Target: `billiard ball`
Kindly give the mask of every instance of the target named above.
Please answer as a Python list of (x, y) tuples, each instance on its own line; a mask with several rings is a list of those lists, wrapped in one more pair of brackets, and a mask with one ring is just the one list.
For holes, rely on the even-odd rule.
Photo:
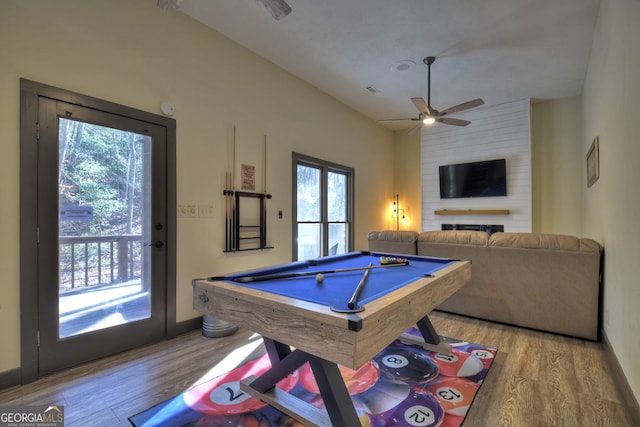
[(440, 426), (444, 418), (445, 414), (444, 410), (436, 398), (431, 393), (423, 391), (412, 390), (409, 396), (389, 411), (372, 416), (376, 425), (393, 426), (426, 427), (436, 427)]
[(465, 378), (451, 377), (441, 377), (436, 381), (427, 385), (427, 390), (431, 392), (438, 400), (447, 414), (458, 416), (465, 416), (474, 399), (475, 394), (479, 388), (479, 384)]
[(410, 384), (422, 384), (438, 376), (438, 365), (427, 355), (409, 347), (406, 348), (392, 345), (377, 355), (374, 359), (378, 364), (382, 374), (387, 379), (406, 382)]
[(381, 256), (380, 259), (380, 265), (402, 264), (409, 264), (409, 262), (407, 258), (394, 257), (385, 256)]
[[(201, 413), (217, 415), (224, 414), (240, 414), (256, 410), (266, 406), (266, 403), (252, 397), (240, 389), (240, 381), (250, 375), (260, 376), (271, 367), (267, 354), (263, 356), (247, 363), (226, 374), (195, 386), (186, 391), (183, 396), (184, 402), (193, 410)], [(278, 387), (286, 391), (290, 391), (297, 384), (299, 375), (297, 370), (277, 383)]]
[(435, 354), (434, 358), (440, 373), (447, 376), (458, 377), (471, 377), (481, 372), (484, 368), (483, 363), (473, 354), (452, 347), (450, 354), (439, 353)]
[[(340, 365), (338, 366), (341, 375), (346, 385), (350, 395), (362, 393), (374, 385), (379, 380), (380, 374), (379, 367), (375, 361), (369, 361), (356, 370)], [(318, 386), (310, 366), (307, 362), (300, 370), (300, 384), (308, 391), (318, 394), (319, 392)]]
[(324, 280), (324, 275), (322, 273), (318, 273), (316, 276), (316, 280), (318, 283), (322, 283)]
[(252, 411), (260, 408), (266, 405), (265, 403), (253, 398), (248, 394), (240, 390), (240, 381), (228, 381), (217, 385), (212, 388), (206, 384), (195, 387), (185, 392), (184, 397), (185, 403), (192, 409), (200, 413), (221, 415), (224, 414), (238, 414)]
[(468, 346), (465, 350), (466, 351), (472, 354), (480, 360), (483, 364), (485, 369), (488, 369), (491, 365), (495, 357), (497, 350), (492, 348), (482, 346), (474, 344)]

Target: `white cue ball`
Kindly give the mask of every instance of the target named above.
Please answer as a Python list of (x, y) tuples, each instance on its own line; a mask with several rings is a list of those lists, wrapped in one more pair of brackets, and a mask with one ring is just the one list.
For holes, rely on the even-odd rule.
[(318, 273), (316, 276), (316, 281), (320, 283), (322, 283), (324, 280), (324, 275), (322, 273)]

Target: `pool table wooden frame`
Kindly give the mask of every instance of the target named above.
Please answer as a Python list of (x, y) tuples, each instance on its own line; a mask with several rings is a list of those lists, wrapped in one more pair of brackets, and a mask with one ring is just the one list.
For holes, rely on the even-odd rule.
[[(263, 335), (273, 368), (260, 378), (242, 381), (242, 389), (306, 424), (319, 425), (356, 425), (355, 411), (338, 370), (337, 364), (357, 369), (372, 358), (411, 327), (417, 325), (427, 343), (438, 345), (440, 341), (427, 316), (430, 312), (468, 282), (471, 274), (470, 261), (459, 260), (426, 277), (420, 277), (408, 284), (364, 305), (364, 311), (351, 314), (334, 312), (327, 306), (265, 292), (229, 282), (193, 279), (193, 305), (196, 310)], [(306, 361), (310, 362), (329, 416), (306, 403), (277, 389), (274, 385)]]

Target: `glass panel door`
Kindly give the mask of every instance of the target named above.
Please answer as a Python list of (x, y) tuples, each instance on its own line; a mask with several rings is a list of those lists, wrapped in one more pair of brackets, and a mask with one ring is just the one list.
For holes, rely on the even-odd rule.
[(150, 136), (61, 117), (59, 121), (58, 226), (59, 238), (59, 338), (64, 338), (150, 317), (151, 299), (147, 263), (150, 247), (143, 244), (150, 235), (150, 163), (151, 141)]
[(38, 368), (41, 375), (161, 339), (166, 334), (167, 256), (165, 248), (167, 216), (167, 170), (166, 131), (164, 127), (121, 115), (40, 97), (39, 102), (40, 137), (38, 147), (38, 312)]

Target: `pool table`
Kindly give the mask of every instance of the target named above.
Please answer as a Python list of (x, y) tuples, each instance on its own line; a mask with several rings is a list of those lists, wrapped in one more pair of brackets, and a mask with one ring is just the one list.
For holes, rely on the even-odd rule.
[[(259, 378), (249, 378), (240, 383), (243, 390), (308, 425), (359, 426), (357, 415), (338, 369), (338, 364), (357, 369), (400, 336), (409, 338), (405, 331), (416, 324), (424, 339), (417, 344), (440, 345), (439, 338), (426, 315), (470, 280), (470, 261), (368, 252), (362, 251), (307, 261), (295, 262), (268, 268), (216, 277), (193, 280), (193, 303), (196, 310), (262, 334), (273, 368)], [(277, 382), (305, 363), (310, 363), (326, 408), (326, 413), (274, 387)], [(381, 265), (381, 257), (394, 257), (406, 260), (406, 265)], [(347, 304), (355, 295), (357, 299), (353, 310)], [(323, 278), (317, 278), (317, 272), (323, 272)]]

